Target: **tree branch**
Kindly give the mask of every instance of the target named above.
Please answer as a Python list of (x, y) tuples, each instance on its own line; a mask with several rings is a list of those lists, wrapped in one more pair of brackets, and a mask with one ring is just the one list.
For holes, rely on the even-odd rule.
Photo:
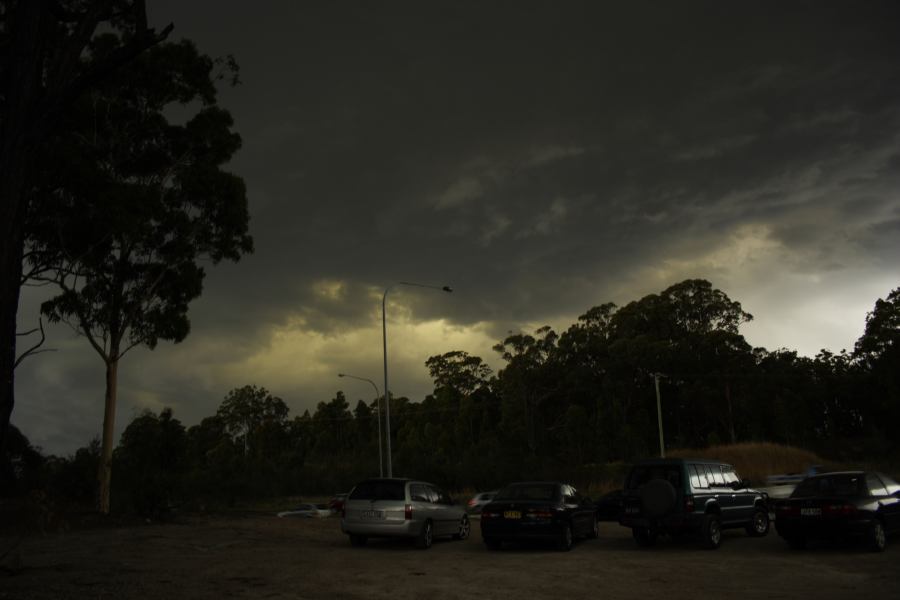
[(14, 362), (13, 369), (17, 368), (27, 357), (41, 353), (55, 351), (55, 349), (49, 349), (39, 350), (46, 340), (42, 319), (39, 319), (39, 327), (28, 331), (15, 334), (18, 336), (27, 336), (39, 331), (41, 335), (41, 337), (39, 341), (20, 355)]

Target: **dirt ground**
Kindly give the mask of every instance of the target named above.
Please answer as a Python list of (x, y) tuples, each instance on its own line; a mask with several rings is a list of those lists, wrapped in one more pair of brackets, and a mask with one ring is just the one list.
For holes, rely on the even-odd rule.
[[(747, 598), (818, 598), (900, 597), (900, 540), (894, 538), (884, 554), (874, 554), (861, 549), (824, 545), (800, 552), (789, 550), (773, 530), (765, 539), (751, 539), (742, 531), (727, 531), (719, 551), (704, 550), (690, 542), (663, 540), (653, 549), (638, 549), (627, 530), (614, 523), (602, 523), (600, 539), (580, 542), (568, 554), (545, 547), (512, 548), (489, 552), (482, 543), (475, 520), (472, 537), (464, 541), (436, 541), (431, 549), (423, 552), (400, 540), (372, 540), (366, 548), (353, 548), (340, 532), (338, 519), (280, 519), (274, 516), (257, 515), (238, 517), (189, 517), (173, 523), (89, 530), (28, 538), (18, 548), (20, 560), (16, 575), (0, 574), (0, 599), (137, 598), (349, 598), (372, 599), (519, 598), (661, 598), (734, 597)], [(7, 548), (12, 540), (0, 537), (0, 548)]]

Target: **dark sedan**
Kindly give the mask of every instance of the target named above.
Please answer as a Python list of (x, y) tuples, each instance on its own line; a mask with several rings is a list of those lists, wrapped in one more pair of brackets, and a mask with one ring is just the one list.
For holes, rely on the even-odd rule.
[(499, 549), (504, 542), (531, 541), (547, 541), (555, 543), (560, 550), (566, 551), (570, 549), (576, 536), (596, 538), (599, 530), (595, 504), (588, 498), (582, 497), (573, 486), (559, 482), (521, 482), (511, 484), (498, 492), (493, 501), (485, 506), (481, 514), (481, 531), (484, 542), (491, 549)]
[(862, 539), (873, 551), (883, 551), (886, 545), (887, 535), (900, 530), (900, 484), (881, 473), (856, 471), (828, 473), (809, 477), (800, 483), (788, 498), (777, 502), (775, 526), (779, 535), (795, 548), (803, 548), (809, 539)]

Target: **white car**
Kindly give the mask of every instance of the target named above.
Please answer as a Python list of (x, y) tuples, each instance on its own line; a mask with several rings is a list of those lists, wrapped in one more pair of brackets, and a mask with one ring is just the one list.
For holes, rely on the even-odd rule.
[(341, 522), (341, 531), (348, 535), (352, 546), (364, 546), (369, 538), (382, 537), (403, 537), (413, 539), (418, 548), (425, 549), (430, 547), (435, 536), (448, 536), (458, 540), (468, 539), (470, 532), (470, 523), (464, 507), (455, 504), (445, 492), (431, 483), (406, 479), (383, 478), (363, 481), (352, 490), (344, 505), (344, 512)]
[(480, 513), (483, 507), (492, 501), (499, 490), (492, 490), (494, 491), (482, 492), (477, 494), (468, 501), (467, 505), (469, 512), (476, 513)]
[(308, 503), (300, 504), (295, 508), (287, 511), (282, 511), (276, 514), (279, 517), (319, 518), (330, 516), (331, 513), (327, 505), (319, 505)]

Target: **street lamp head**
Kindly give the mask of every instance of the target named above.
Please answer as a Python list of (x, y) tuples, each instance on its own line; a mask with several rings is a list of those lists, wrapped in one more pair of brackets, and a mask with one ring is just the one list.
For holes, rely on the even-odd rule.
[(453, 291), (451, 287), (449, 286), (443, 286), (442, 289), (444, 291), (450, 293)]

